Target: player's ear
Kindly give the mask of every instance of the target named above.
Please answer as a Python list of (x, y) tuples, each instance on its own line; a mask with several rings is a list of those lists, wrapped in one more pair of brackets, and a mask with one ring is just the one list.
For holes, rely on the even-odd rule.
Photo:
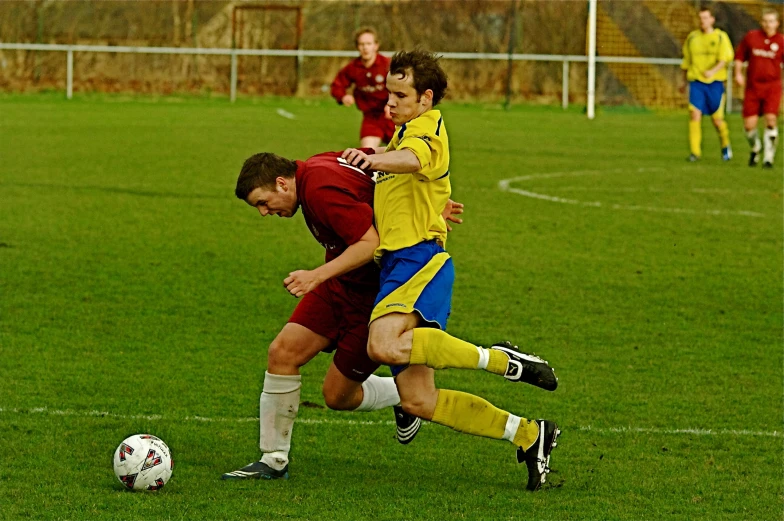
[(289, 187), (288, 186), (288, 181), (285, 177), (280, 176), (276, 178), (276, 184), (279, 188), (280, 186), (280, 191), (284, 192), (288, 191)]
[(426, 89), (422, 96), (423, 105), (427, 105), (428, 104), (432, 105), (433, 97), (433, 91), (430, 89)]

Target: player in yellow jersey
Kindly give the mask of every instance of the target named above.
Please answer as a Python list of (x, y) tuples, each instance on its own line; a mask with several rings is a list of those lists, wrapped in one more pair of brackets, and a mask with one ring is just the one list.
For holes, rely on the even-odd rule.
[[(528, 420), (497, 408), (482, 398), (462, 392), (435, 388), (434, 369), (452, 368), (481, 369), (503, 376), (512, 381), (522, 381), (553, 391), (557, 386), (557, 378), (545, 360), (522, 353), (510, 343), (503, 342), (486, 349), (450, 336), (444, 331), (450, 310), (454, 270), (451, 258), (445, 250), (447, 227), (441, 214), (451, 195), (448, 135), (442, 114), (434, 108), (445, 95), (447, 78), (434, 54), (418, 50), (394, 54), (386, 82), (391, 116), (396, 126), (393, 138), (387, 148), (370, 153), (354, 149), (347, 149), (342, 155), (351, 165), (377, 170), (374, 200), (374, 211), (380, 243), (375, 256), (381, 267), (381, 288), (371, 317), (368, 350), (371, 360), (391, 366), (404, 410), (413, 415), (470, 434), (509, 441), (518, 447), (518, 462), (525, 461), (528, 468), (528, 489), (536, 490), (545, 482), (551, 453), (560, 432), (554, 422), (546, 420)], [(398, 437), (404, 439), (407, 433), (398, 431)]]
[(689, 84), (689, 103), (690, 113), (689, 132), (690, 154), (687, 160), (694, 162), (701, 158), (701, 118), (703, 114), (710, 115), (719, 134), (721, 145), (721, 156), (724, 161), (729, 161), (732, 157), (728, 127), (724, 117), (725, 97), (724, 82), (727, 78), (727, 67), (734, 57), (734, 50), (728, 35), (720, 29), (714, 28), (715, 20), (712, 10), (708, 7), (702, 7), (699, 12), (700, 29), (691, 32), (683, 45), (683, 59), (680, 67), (686, 71), (686, 77)]

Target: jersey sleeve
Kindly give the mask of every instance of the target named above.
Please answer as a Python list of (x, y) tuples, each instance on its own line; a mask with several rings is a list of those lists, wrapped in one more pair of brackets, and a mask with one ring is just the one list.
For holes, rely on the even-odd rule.
[(681, 64), (681, 69), (685, 70), (689, 69), (691, 65), (691, 61), (690, 42), (692, 38), (692, 33), (687, 38), (683, 45), (682, 49), (683, 57)]
[(331, 85), (331, 96), (340, 104), (342, 104), (342, 99), (346, 94), (348, 88), (352, 85), (353, 81), (350, 76), (349, 71), (351, 64), (349, 63), (340, 70)]
[(421, 167), (419, 173), (428, 179), (433, 180), (443, 175), (441, 157), (444, 153), (440, 135), (441, 119), (437, 122), (427, 118), (416, 118), (400, 128), (403, 134), (396, 149), (409, 149), (416, 155)]
[(728, 63), (732, 61), (734, 56), (734, 50), (729, 36), (726, 32), (722, 32), (720, 40), (718, 60)]
[(737, 61), (744, 62), (748, 61), (750, 48), (748, 41), (750, 32), (742, 39), (735, 53), (734, 59)]
[(330, 228), (348, 245), (357, 243), (373, 224), (373, 211), (370, 205), (361, 201), (353, 194), (349, 190), (330, 185), (323, 185), (316, 188), (310, 195), (310, 210), (318, 220)]

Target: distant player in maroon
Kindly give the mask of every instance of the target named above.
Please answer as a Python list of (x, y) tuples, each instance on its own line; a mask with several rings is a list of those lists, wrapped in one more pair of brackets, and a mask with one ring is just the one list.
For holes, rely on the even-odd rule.
[[(762, 28), (748, 32), (737, 48), (735, 59), (735, 77), (738, 84), (745, 87), (743, 110), (744, 125), (748, 141), (752, 148), (748, 166), (755, 166), (759, 161), (759, 155), (764, 143), (763, 158), (763, 168), (772, 168), (775, 156), (778, 133), (777, 120), (782, 93), (782, 76), (781, 67), (784, 60), (784, 35), (777, 32), (780, 23), (778, 11), (771, 9), (764, 9), (761, 23)], [(766, 127), (761, 144), (757, 131), (758, 117), (764, 115)], [(745, 79), (742, 70), (743, 62), (748, 62)]]
[[(394, 124), (390, 118), (386, 105), (388, 97), (385, 84), (390, 60), (378, 53), (379, 44), (376, 32), (370, 28), (364, 28), (356, 33), (355, 44), (361, 55), (342, 68), (331, 85), (331, 95), (340, 104), (347, 106), (355, 105), (364, 114), (360, 132), (360, 147), (376, 148), (383, 142), (389, 142), (394, 132)], [(348, 93), (348, 89), (353, 85), (353, 95)]]

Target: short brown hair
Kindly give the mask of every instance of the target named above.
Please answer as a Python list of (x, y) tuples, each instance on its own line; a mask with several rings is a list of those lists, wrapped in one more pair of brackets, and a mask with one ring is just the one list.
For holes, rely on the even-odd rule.
[(715, 17), (715, 13), (713, 7), (707, 4), (704, 4), (700, 5), (698, 13), (699, 12), (708, 12), (712, 15), (711, 16)]
[(766, 7), (762, 9), (762, 17), (772, 14), (775, 15), (776, 19), (778, 20), (780, 19), (780, 15), (778, 11), (778, 10), (768, 7)]
[(361, 35), (365, 34), (369, 34), (373, 35), (375, 42), (379, 44), (379, 39), (376, 30), (370, 27), (365, 27), (358, 30), (355, 34), (354, 39), (355, 43), (355, 47), (358, 46), (358, 40)]
[(411, 51), (400, 51), (394, 54), (391, 60), (389, 74), (404, 76), (413, 75), (413, 86), (420, 97), (429, 88), (433, 93), (433, 106), (437, 105), (443, 98), (446, 92), (448, 82), (446, 74), (439, 64), (440, 57), (433, 53), (418, 49)]
[(250, 193), (257, 188), (264, 190), (271, 190), (274, 186), (276, 177), (294, 178), (297, 170), (297, 163), (272, 153), (259, 153), (247, 158), (243, 165), (236, 184), (235, 194), (238, 199), (246, 200)]

